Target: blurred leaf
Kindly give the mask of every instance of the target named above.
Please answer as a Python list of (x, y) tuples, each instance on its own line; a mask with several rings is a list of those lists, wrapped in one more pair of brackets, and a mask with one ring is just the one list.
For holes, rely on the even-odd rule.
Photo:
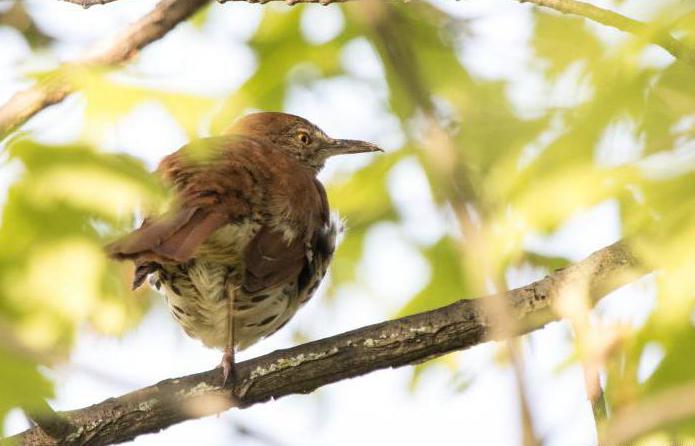
[(110, 70), (94, 66), (72, 65), (64, 65), (54, 71), (35, 73), (34, 77), (43, 82), (59, 79), (71, 85), (83, 95), (86, 101), (85, 120), (83, 127), (83, 139), (90, 142), (101, 142), (106, 129), (110, 128), (116, 121), (131, 112), (138, 106), (149, 102), (158, 104), (165, 108), (187, 133), (191, 137), (199, 135), (204, 120), (211, 117), (218, 104), (216, 99), (195, 95), (171, 91), (167, 91), (131, 85), (115, 80)]
[(592, 168), (588, 166), (578, 167), (546, 174), (536, 179), (526, 190), (520, 191), (520, 195), (510, 203), (519, 214), (513, 215), (503, 215), (504, 220), (510, 220), (510, 227), (517, 226), (524, 222), (529, 226), (525, 229), (531, 228), (535, 230), (548, 231), (555, 228), (566, 219), (581, 210), (617, 195), (626, 193), (625, 186), (640, 179), (639, 171), (630, 167), (607, 169)]
[(386, 186), (387, 174), (395, 164), (409, 154), (405, 149), (377, 156), (372, 163), (352, 174), (348, 177), (331, 182), (328, 187), (328, 193), (330, 201), (335, 209), (346, 219), (350, 227), (369, 225), (377, 221), (383, 220), (395, 214)]
[(449, 237), (444, 237), (434, 245), (424, 250), (424, 254), (428, 258), (431, 268), (431, 278), (428, 285), (405, 305), (397, 314), (398, 317), (429, 310), (447, 305), (463, 298), (474, 297), (464, 274), (461, 259), (461, 247), (460, 242)]
[(660, 74), (653, 87), (648, 90), (641, 127), (646, 136), (646, 154), (673, 149), (680, 136), (694, 136), (693, 125), (695, 118), (695, 87), (692, 80), (695, 75), (695, 68), (684, 63), (675, 62)]
[(442, 369), (450, 374), (450, 379), (449, 386), (453, 392), (460, 393), (467, 391), (474, 382), (476, 377), (466, 371), (460, 370), (458, 359), (461, 353), (451, 353), (413, 366), (411, 378), (409, 385), (409, 390), (414, 393), (418, 387), (432, 370)]
[[(639, 114), (643, 104), (636, 92), (645, 90), (652, 78), (652, 73), (648, 70), (634, 72), (627, 74), (611, 68), (596, 77), (597, 90), (593, 100), (574, 109), (571, 114), (566, 113), (562, 132), (542, 148), (539, 154), (529, 161), (523, 161), (523, 151), (509, 151), (510, 158), (499, 162), (485, 180), (485, 188), (495, 200), (504, 203), (515, 199), (517, 195), (526, 193), (529, 188), (535, 187), (540, 179), (551, 176), (568, 181), (573, 181), (570, 172), (586, 172), (579, 177), (604, 174), (589, 172), (594, 168), (599, 169), (594, 163), (596, 147), (608, 126), (619, 118)], [(569, 205), (572, 201), (558, 200), (559, 205)], [(574, 194), (581, 194), (583, 190), (576, 190)], [(552, 192), (555, 188), (549, 187), (547, 191)]]
[(163, 189), (137, 160), (124, 155), (102, 154), (82, 145), (47, 146), (21, 138), (8, 142), (9, 160), (21, 162), (23, 169), (17, 181), (10, 187), (0, 223), (0, 309), (0, 328), (5, 332), (5, 345), (9, 342), (13, 349), (0, 351), (0, 417), (11, 407), (34, 404), (37, 398), (50, 396), (50, 385), (35, 371), (38, 364), (51, 365), (65, 359), (77, 330), (86, 326), (111, 334), (120, 334), (141, 316), (147, 304), (144, 300), (137, 301), (129, 291), (122, 265), (110, 265), (102, 251), (103, 237), (124, 223), (130, 226), (132, 213), (140, 204), (164, 199)]
[(331, 264), (331, 286), (329, 292), (329, 296), (333, 292), (340, 286), (346, 283), (353, 282), (357, 279), (356, 274), (356, 270), (362, 257), (364, 247), (364, 243), (367, 227), (365, 226), (359, 226), (354, 228), (351, 227), (347, 228), (346, 236), (341, 240), (337, 248), (335, 256)]
[(531, 43), (537, 55), (548, 63), (546, 72), (551, 77), (556, 77), (571, 65), (581, 61), (594, 63), (601, 57), (602, 47), (595, 34), (588, 30), (585, 19), (535, 10), (535, 28)]
[(686, 227), (695, 211), (695, 165), (692, 171), (680, 175), (673, 176), (669, 178), (644, 178), (637, 184), (632, 184), (630, 188), (631, 193), (624, 195), (621, 204), (621, 217), (624, 223), (626, 235), (630, 237), (651, 234), (650, 237), (656, 237), (667, 240), (680, 232), (681, 228)]
[(411, 4), (408, 8), (395, 7), (388, 3), (373, 2), (358, 5), (348, 10), (358, 23), (362, 23), (366, 34), (380, 55), (386, 69), (386, 79), (389, 86), (392, 111), (403, 120), (411, 119), (418, 108), (430, 111), (433, 106), (432, 96), (448, 100), (448, 106), (466, 109), (474, 105), (467, 93), (467, 87), (472, 81), (456, 56), (455, 38), (452, 34), (453, 27), (447, 26), (454, 20), (434, 6), (425, 2)]
[(210, 4), (204, 6), (197, 11), (188, 21), (193, 26), (198, 29), (202, 29), (207, 21), (210, 14), (213, 6), (211, 2)]
[(0, 14), (0, 26), (8, 26), (14, 28), (22, 34), (32, 48), (39, 48), (44, 47), (53, 42), (53, 37), (46, 34), (41, 30), (28, 12), (25, 6), (25, 2), (19, 0), (12, 2), (10, 7)]
[(343, 72), (340, 62), (341, 47), (355, 35), (348, 26), (333, 40), (315, 46), (304, 40), (301, 30), (301, 16), (302, 8), (281, 9), (277, 8), (264, 8), (262, 20), (256, 33), (249, 43), (256, 53), (258, 64), (258, 68), (254, 75), (226, 100), (221, 111), (216, 115), (213, 124), (213, 133), (220, 133), (247, 109), (254, 109), (270, 111), (282, 109), (292, 76), (313, 78), (334, 76)]
[(110, 155), (101, 154), (86, 146), (48, 146), (36, 143), (26, 139), (19, 139), (9, 145), (8, 151), (11, 158), (20, 160), (25, 167), (27, 173), (20, 187), (14, 189), (16, 194), (21, 190), (22, 199), (37, 210), (43, 209), (58, 205), (66, 205), (116, 223), (148, 198), (152, 202), (165, 199), (166, 192), (163, 186), (147, 171), (142, 163), (127, 155), (116, 154)]
[[(24, 407), (29, 408), (40, 407), (41, 402), (48, 398), (53, 397), (53, 387), (37, 370), (36, 364), (0, 347), (0, 420), (3, 420), (8, 411), (17, 407)], [(0, 437), (3, 433), (3, 424), (0, 422)]]
[(547, 128), (550, 120), (546, 117), (533, 120), (526, 120), (519, 118), (513, 110), (506, 96), (507, 84), (503, 82), (477, 82), (469, 89), (475, 106), (470, 108), (462, 117), (461, 129), (455, 140), (460, 148), (464, 152), (463, 159), (475, 166), (477, 172), (487, 174), (489, 170), (496, 167), (499, 159), (513, 153), (517, 154), (541, 132)]
[(395, 219), (397, 215), (387, 189), (387, 174), (395, 164), (408, 154), (406, 149), (377, 156), (372, 163), (346, 178), (332, 182), (328, 188), (329, 201), (333, 209), (338, 212), (345, 221), (347, 226), (345, 236), (338, 246), (336, 255), (331, 265), (332, 277), (331, 287), (333, 291), (341, 285), (355, 279), (355, 272), (363, 253), (363, 244), (366, 233), (370, 226), (377, 222)]
[(548, 256), (529, 251), (525, 251), (522, 256), (523, 259), (535, 266), (543, 267), (550, 272), (553, 272), (564, 268), (571, 264), (570, 259), (558, 256)]
[[(618, 366), (611, 369), (608, 378), (610, 396), (616, 405), (626, 405), (672, 387), (691, 382), (695, 373), (695, 367), (692, 360), (692, 352), (695, 347), (695, 327), (693, 321), (695, 306), (695, 252), (692, 248), (695, 244), (695, 177), (692, 171), (666, 178), (645, 180), (637, 187), (631, 199), (624, 199), (623, 214), (628, 234), (631, 238), (634, 250), (645, 264), (656, 270), (657, 302), (646, 324), (636, 334), (633, 340), (625, 346)], [(657, 342), (665, 354), (650, 377), (643, 383), (639, 383), (638, 372), (642, 361), (654, 361), (654, 358), (644, 357), (645, 346)], [(679, 436), (685, 434), (695, 434), (695, 423), (688, 421), (667, 427)]]

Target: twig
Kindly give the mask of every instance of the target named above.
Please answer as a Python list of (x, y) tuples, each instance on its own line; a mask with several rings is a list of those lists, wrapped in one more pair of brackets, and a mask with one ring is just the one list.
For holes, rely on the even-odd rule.
[[(232, 390), (221, 387), (222, 375), (218, 369), (165, 381), (116, 398), (112, 398), (89, 407), (63, 413), (78, 429), (59, 444), (37, 428), (30, 429), (5, 441), (28, 446), (55, 445), (85, 445), (96, 446), (124, 442), (146, 433), (156, 432), (179, 422), (220, 412), (233, 407), (242, 408), (292, 394), (311, 392), (321, 386), (381, 369), (418, 363), (453, 351), (467, 348), (498, 336), (491, 328), (491, 317), (487, 309), (490, 296), (471, 300), (462, 300), (442, 308), (366, 327), (285, 350), (280, 350), (236, 365), (237, 378)], [(588, 281), (595, 300), (619, 286), (636, 278), (635, 269), (637, 263), (624, 244), (618, 242), (595, 253), (583, 261), (531, 284), (503, 294), (512, 314), (519, 321), (517, 335), (539, 328), (558, 317), (552, 310), (552, 303), (567, 289)]]
[[(424, 117), (426, 139), (419, 145), (427, 147), (426, 154), (437, 177), (444, 180), (445, 184), (456, 185), (445, 189), (463, 233), (461, 248), (468, 252), (484, 253), (487, 246), (480, 229), (482, 224), (475, 221), (484, 219), (487, 214), (486, 206), (474, 186), (474, 174), (462, 151), (457, 149), (457, 144), (437, 118), (429, 88), (422, 75), (428, 69), (422, 66), (414, 50), (415, 38), (408, 33), (408, 23), (398, 17), (399, 10), (379, 2), (364, 6), (363, 18), (373, 27), (374, 40), (384, 62), (402, 85), (405, 94), (420, 110)], [(511, 362), (520, 409), (523, 446), (536, 446), (540, 444), (533, 430), (533, 414), (529, 405), (523, 362), (523, 355), (515, 339), (508, 339), (505, 347)], [(508, 290), (504, 279), (486, 267), (482, 267), (479, 277), (496, 277), (493, 281), (499, 294), (486, 300), (488, 306), (485, 310), (493, 316), (491, 322), (497, 336), (507, 339), (516, 331), (517, 322), (507, 310), (504, 291)], [(465, 78), (458, 73), (459, 81), (465, 82)], [(434, 7), (427, 12), (438, 12)]]
[(624, 407), (612, 414), (610, 420), (599, 433), (599, 444), (606, 445), (626, 445), (631, 444), (640, 437), (654, 430), (682, 421), (691, 420), (695, 411), (695, 384), (691, 381), (656, 393), (651, 396), (646, 396), (636, 403)]
[(41, 406), (37, 408), (25, 409), (24, 411), (27, 417), (40, 428), (43, 432), (57, 441), (61, 441), (76, 430), (76, 427), (63, 415), (54, 411), (47, 402), (42, 400)]
[[(114, 65), (126, 61), (148, 44), (162, 37), (179, 23), (187, 18), (210, 0), (162, 0), (152, 11), (133, 24), (122, 34), (105, 50), (77, 61), (76, 64)], [(16, 93), (5, 105), (0, 108), (0, 141), (38, 112), (51, 105), (61, 102), (67, 95), (73, 91), (73, 86), (59, 78), (52, 78), (47, 81), (38, 83), (26, 90)]]
[(676, 58), (695, 66), (695, 48), (675, 38), (665, 30), (655, 29), (648, 24), (622, 15), (612, 11), (594, 6), (588, 3), (575, 0), (515, 0), (521, 3), (530, 3), (555, 10), (562, 13), (576, 15), (583, 17), (613, 28), (640, 36), (649, 38), (649, 41), (663, 48)]
[(591, 400), (592, 410), (594, 417), (595, 423), (597, 427), (602, 423), (606, 421), (608, 417), (608, 413), (606, 401), (605, 397), (605, 393), (601, 387), (599, 382), (599, 391), (597, 396)]

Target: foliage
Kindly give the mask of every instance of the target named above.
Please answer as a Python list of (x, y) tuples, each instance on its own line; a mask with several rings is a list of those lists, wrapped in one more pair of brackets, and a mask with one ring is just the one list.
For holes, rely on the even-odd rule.
[(36, 363), (50, 365), (65, 359), (78, 329), (85, 324), (99, 331), (114, 335), (132, 327), (136, 317), (142, 313), (144, 301), (127, 296), (124, 269), (107, 264), (101, 249), (106, 234), (130, 221), (128, 216), (141, 201), (165, 197), (162, 188), (153, 182), (151, 177), (137, 160), (126, 156), (103, 154), (83, 145), (45, 146), (21, 137), (7, 143), (7, 158), (3, 167), (19, 166), (18, 178), (9, 189), (0, 227), (0, 285), (2, 292), (0, 303), (0, 329), (3, 335), (0, 350), (0, 374), (2, 383), (0, 406), (0, 417), (11, 407), (32, 407), (51, 394), (51, 386), (36, 369)]
[[(282, 110), (294, 85), (312, 88), (322, 80), (355, 77), (341, 61), (347, 46), (366, 41), (382, 66), (383, 78), (376, 82), (387, 90), (381, 106), (397, 119), (405, 136), (402, 147), (379, 158), (352, 175), (332, 180), (329, 189), (331, 202), (346, 218), (350, 227), (332, 268), (332, 291), (355, 281), (369, 230), (383, 221), (405, 224), (401, 210), (389, 188), (389, 175), (405, 156), (415, 157), (427, 176), (439, 218), (453, 214), (459, 221), (433, 243), (411, 242), (431, 267), (430, 283), (406, 300), (398, 315), (413, 313), (489, 292), (490, 282), (500, 289), (510, 268), (524, 264), (547, 270), (566, 266), (566, 260), (531, 251), (526, 243), (530, 234), (550, 234), (582, 211), (609, 200), (619, 205), (622, 231), (645, 264), (656, 270), (657, 303), (645, 325), (628, 328), (607, 360), (607, 394), (612, 412), (693, 379), (695, 275), (695, 109), (694, 66), (675, 60), (649, 64), (650, 36), (630, 35), (616, 42), (605, 39), (586, 20), (535, 10), (526, 75), (541, 79), (543, 96), (531, 111), (510, 98), (514, 79), (491, 79), (475, 75), (462, 56), (472, 36), (466, 23), (427, 3), (354, 2), (339, 6), (345, 22), (339, 34), (322, 43), (311, 43), (302, 32), (303, 7), (264, 7), (262, 20), (248, 43), (257, 58), (257, 69), (238, 89), (225, 98), (211, 121), (211, 133), (220, 133), (235, 117), (249, 109)], [(145, 308), (125, 290), (124, 271), (105, 260), (99, 248), (107, 236), (129, 224), (128, 216), (141, 202), (163, 196), (137, 160), (98, 150), (102, 131), (144, 101), (161, 103), (189, 135), (206, 132), (206, 124), (218, 103), (207, 98), (123, 84), (105, 69), (69, 67), (41, 74), (39, 80), (62, 75), (81, 90), (86, 104), (86, 131), (78, 142), (63, 146), (40, 145), (23, 136), (7, 142), (5, 169), (19, 169), (3, 208), (0, 240), (0, 419), (10, 407), (30, 405), (52, 394), (47, 379), (35, 370), (38, 364), (53, 364), (67, 353), (78, 329), (85, 324), (107, 333), (119, 333), (134, 325)], [(653, 12), (654, 28), (678, 30), (688, 43), (695, 29), (692, 11), (666, 3)], [(658, 343), (665, 355), (651, 376), (641, 382), (636, 374), (646, 346)], [(673, 438), (695, 432), (693, 423), (668, 427)], [(198, 30), (216, 13), (213, 8), (194, 18)], [(559, 89), (573, 99), (558, 106), (551, 92)], [(417, 373), (435, 364), (450, 365), (446, 359), (417, 367)], [(577, 345), (577, 358), (582, 359), (587, 346)], [(617, 141), (629, 141), (628, 150), (620, 150)]]

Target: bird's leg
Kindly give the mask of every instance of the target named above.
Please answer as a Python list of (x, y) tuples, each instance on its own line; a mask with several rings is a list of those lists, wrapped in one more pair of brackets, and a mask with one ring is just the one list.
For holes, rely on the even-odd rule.
[(234, 357), (235, 351), (234, 324), (234, 303), (237, 290), (236, 288), (231, 288), (227, 295), (228, 305), (228, 331), (227, 344), (225, 347), (221, 363), (221, 366), (223, 370), (223, 387), (225, 386), (230, 376), (233, 378), (234, 372), (234, 365), (235, 361)]

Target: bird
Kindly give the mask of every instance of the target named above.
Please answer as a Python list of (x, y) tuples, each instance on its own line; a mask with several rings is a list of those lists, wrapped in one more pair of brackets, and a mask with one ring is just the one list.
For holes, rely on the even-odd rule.
[(280, 112), (257, 112), (241, 117), (220, 135), (194, 140), (163, 159), (155, 172), (172, 191), (171, 205), (163, 213), (146, 217), (138, 228), (106, 246), (107, 254), (113, 259), (134, 261), (133, 290), (139, 287), (147, 280), (165, 296), (171, 314), (188, 336), (201, 341), (207, 347), (222, 349), (223, 387), (233, 374), (235, 353), (274, 333), (284, 326), (312, 296), (325, 276), (343, 225), (335, 213), (331, 213), (325, 189), (317, 177), (328, 158), (337, 155), (383, 151), (376, 145), (365, 141), (331, 138), (318, 127), (302, 117)]

